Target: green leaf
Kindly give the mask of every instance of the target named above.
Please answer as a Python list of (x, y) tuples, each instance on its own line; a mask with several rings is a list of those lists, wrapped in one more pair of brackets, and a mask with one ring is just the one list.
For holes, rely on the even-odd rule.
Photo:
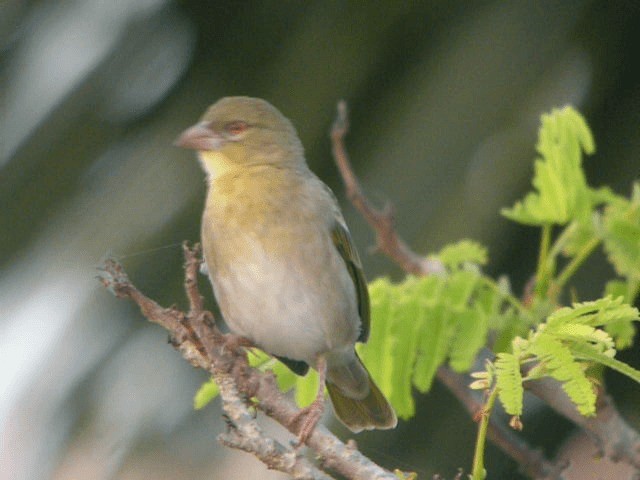
[(530, 355), (537, 357), (539, 363), (528, 372), (528, 379), (535, 379), (544, 376), (550, 376), (562, 382), (563, 388), (581, 413), (586, 416), (595, 414), (595, 403), (596, 397), (592, 383), (585, 374), (590, 362), (611, 367), (637, 380), (637, 371), (613, 358), (616, 352), (613, 338), (600, 327), (623, 321), (632, 321), (640, 318), (638, 310), (624, 303), (621, 296), (614, 298), (608, 296), (597, 300), (579, 303), (555, 311), (529, 335), (528, 341), (517, 337), (512, 344), (518, 357), (528, 360)]
[(583, 344), (589, 344), (601, 352), (615, 354), (615, 347), (613, 339), (603, 330), (592, 327), (588, 325), (572, 323), (569, 323), (560, 325), (552, 331), (550, 330), (545, 330), (545, 333), (552, 335), (557, 339), (563, 341), (570, 342), (570, 345)]
[(497, 333), (492, 348), (494, 352), (505, 352), (511, 349), (511, 341), (517, 336), (525, 334), (529, 327), (522, 321), (522, 317), (517, 314), (517, 312), (510, 308), (503, 313), (492, 317), (491, 322), (491, 329)]
[(389, 393), (393, 385), (392, 372), (390, 367), (391, 343), (392, 339), (391, 332), (394, 319), (396, 298), (400, 293), (400, 289), (386, 278), (381, 278), (370, 283), (369, 290), (371, 309), (371, 331), (367, 344), (359, 344), (357, 348), (361, 359), (377, 384), (385, 395)]
[(627, 304), (623, 303), (623, 297), (614, 298), (609, 296), (595, 301), (576, 303), (571, 307), (565, 307), (557, 310), (551, 314), (547, 320), (545, 327), (549, 333), (559, 325), (567, 323), (579, 323), (592, 326), (602, 326), (614, 321), (623, 320), (636, 320), (640, 319), (639, 313), (637, 309)]
[(592, 199), (582, 167), (582, 151), (589, 154), (595, 149), (592, 135), (582, 116), (570, 106), (560, 110), (555, 109), (549, 114), (542, 115), (542, 124), (540, 128), (537, 149), (541, 157), (535, 161), (533, 184), (535, 191), (527, 194), (523, 200), (516, 203), (512, 209), (502, 209), (502, 214), (513, 221), (529, 225), (540, 226), (552, 224), (563, 225), (574, 219), (585, 219), (590, 213)]
[(608, 204), (617, 200), (618, 196), (613, 193), (608, 187), (596, 189), (588, 189), (589, 201), (592, 209), (591, 214), (572, 220), (560, 237), (557, 242), (561, 248), (563, 255), (570, 257), (574, 257), (580, 254), (590, 245), (595, 241), (599, 242), (603, 239), (604, 231), (602, 214), (594, 208), (602, 204)]
[(275, 375), (278, 386), (282, 392), (286, 392), (290, 390), (296, 385), (298, 381), (304, 381), (305, 377), (301, 377), (295, 374), (285, 365), (275, 358), (270, 358), (268, 362), (261, 364), (258, 368), (261, 372), (270, 371)]
[(391, 386), (386, 384), (382, 385), (382, 373), (385, 365), (386, 343), (393, 320), (393, 307), (394, 303), (393, 296), (397, 294), (396, 288), (388, 278), (378, 278), (369, 284), (369, 297), (371, 304), (371, 331), (367, 344), (358, 344), (358, 352), (360, 357), (384, 394)]
[(520, 363), (517, 357), (508, 353), (499, 353), (495, 362), (496, 378), (499, 399), (503, 405), (506, 412), (510, 415), (521, 415), (523, 407), (523, 391), (522, 378), (520, 370)]
[(446, 302), (449, 307), (458, 312), (469, 308), (469, 301), (479, 283), (480, 277), (478, 272), (467, 270), (454, 271), (447, 279), (445, 288), (442, 293), (443, 297), (442, 301)]
[(431, 387), (437, 369), (444, 361), (448, 352), (448, 347), (453, 331), (449, 323), (451, 316), (450, 310), (447, 310), (443, 304), (438, 304), (433, 307), (426, 310), (425, 315), (426, 321), (418, 340), (418, 349), (413, 378), (414, 384), (419, 391), (424, 392), (428, 391)]
[[(413, 414), (414, 406), (410, 379), (418, 390), (425, 392), (430, 388), (438, 368), (449, 358), (451, 366), (458, 371), (468, 370), (478, 351), (485, 344), (489, 326), (489, 312), (500, 311), (503, 302), (497, 292), (482, 284), (479, 270), (466, 268), (454, 270), (447, 276), (409, 277), (401, 284), (393, 284), (386, 279), (373, 281), (370, 288), (372, 319), (372, 336), (367, 344), (357, 346), (358, 351), (373, 377), (392, 404), (400, 417), (405, 418)], [(473, 265), (466, 260), (482, 260), (486, 252), (481, 246), (466, 241), (462, 246), (451, 248), (445, 256), (451, 265), (465, 262), (464, 266)]]
[[(318, 390), (318, 384), (319, 378), (316, 370), (311, 369), (304, 377), (296, 376), (295, 391), (295, 399), (298, 406), (302, 408), (308, 406), (315, 400)], [(296, 375), (292, 373), (292, 375)]]
[(606, 366), (632, 379), (637, 383), (640, 383), (640, 371), (616, 359), (595, 350), (585, 345), (576, 345), (571, 348), (574, 355), (578, 358)]
[(374, 380), (393, 406), (400, 418), (410, 418), (414, 413), (415, 409), (411, 389), (411, 380), (421, 325), (424, 312), (425, 294), (430, 295), (438, 288), (438, 279), (431, 277), (425, 279), (408, 277), (402, 284), (393, 284), (387, 280), (372, 282), (370, 289), (372, 320), (372, 332), (368, 343), (356, 345), (359, 354)]
[(595, 409), (596, 395), (592, 384), (587, 377), (582, 367), (574, 358), (570, 349), (552, 336), (544, 334), (537, 334), (530, 342), (528, 350), (537, 356), (548, 375), (561, 382), (564, 390), (582, 415), (587, 416), (595, 415)]
[[(621, 319), (615, 320), (605, 325), (606, 332), (611, 335), (615, 342), (616, 349), (620, 350), (633, 346), (636, 331), (632, 322), (634, 319)], [(629, 298), (629, 292), (628, 283), (616, 280), (612, 280), (607, 283), (605, 287), (605, 294), (614, 297), (624, 297), (626, 302), (633, 301)]]
[(620, 197), (609, 203), (605, 209), (603, 218), (604, 232), (604, 249), (609, 259), (618, 274), (635, 280), (640, 280), (640, 184), (636, 183), (633, 188), (633, 192), (631, 200)]
[(619, 280), (611, 280), (605, 284), (604, 295), (606, 297), (610, 297), (615, 298), (622, 297), (626, 303), (631, 303), (629, 298), (627, 298), (628, 294), (628, 287), (626, 282)]
[(483, 288), (479, 288), (475, 293), (475, 297), (474, 306), (477, 308), (488, 317), (491, 318), (500, 314), (503, 302), (503, 297), (510, 294), (510, 292), (504, 293), (498, 289), (502, 287), (498, 285), (496, 288), (492, 288), (485, 285)]
[(200, 410), (210, 403), (219, 393), (218, 387), (212, 378), (202, 384), (196, 393), (194, 397), (194, 407), (196, 410)]
[(251, 348), (248, 353), (248, 361), (250, 366), (255, 367), (260, 367), (270, 362), (276, 361), (271, 356), (261, 350), (257, 348)]
[(389, 400), (396, 410), (397, 415), (401, 418), (407, 419), (414, 415), (415, 409), (411, 387), (411, 382), (417, 351), (418, 333), (423, 326), (425, 311), (421, 304), (420, 298), (415, 295), (408, 295), (400, 299), (396, 307), (394, 326), (391, 333), (395, 340), (392, 344), (391, 358), (387, 359), (393, 366), (389, 380), (392, 388), (384, 392)]
[(467, 238), (456, 243), (445, 246), (437, 255), (441, 262), (450, 269), (456, 269), (466, 263), (470, 263), (480, 265), (486, 265), (488, 258), (487, 249), (482, 245)]
[(466, 310), (456, 316), (458, 327), (451, 345), (449, 363), (452, 368), (456, 371), (461, 372), (467, 371), (472, 365), (480, 349), (485, 345), (488, 331), (488, 318), (481, 310)]
[(403, 472), (399, 469), (395, 469), (393, 473), (400, 480), (418, 480), (418, 474), (415, 472)]

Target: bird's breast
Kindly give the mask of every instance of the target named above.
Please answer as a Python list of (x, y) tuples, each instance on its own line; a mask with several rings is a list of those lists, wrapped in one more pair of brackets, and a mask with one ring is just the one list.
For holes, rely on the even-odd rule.
[(252, 195), (235, 195), (233, 199), (228, 196), (216, 203), (215, 189), (203, 217), (202, 234), (203, 247), (216, 298), (227, 323), (234, 332), (250, 339), (269, 353), (315, 363), (315, 355), (356, 342), (360, 328), (355, 289), (344, 262), (333, 245), (325, 219), (299, 202), (279, 204), (268, 198), (258, 202)]

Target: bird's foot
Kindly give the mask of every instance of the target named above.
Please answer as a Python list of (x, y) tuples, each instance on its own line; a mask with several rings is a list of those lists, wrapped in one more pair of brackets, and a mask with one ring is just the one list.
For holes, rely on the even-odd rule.
[(294, 424), (299, 424), (298, 432), (298, 436), (296, 448), (299, 448), (305, 444), (312, 434), (320, 419), (324, 410), (325, 400), (324, 391), (325, 393), (325, 385), (327, 366), (325, 357), (321, 355), (318, 357), (316, 366), (319, 376), (318, 388), (315, 400), (309, 406), (302, 409), (298, 412), (294, 418)]
[(324, 411), (324, 398), (320, 398), (315, 400), (312, 404), (300, 410), (295, 416), (292, 423), (299, 425), (298, 434), (296, 445), (296, 449), (302, 447), (310, 437), (315, 429)]
[(256, 347), (254, 343), (248, 339), (239, 335), (229, 333), (224, 335), (224, 343), (223, 348), (227, 349), (234, 353), (238, 353), (241, 349), (252, 348)]

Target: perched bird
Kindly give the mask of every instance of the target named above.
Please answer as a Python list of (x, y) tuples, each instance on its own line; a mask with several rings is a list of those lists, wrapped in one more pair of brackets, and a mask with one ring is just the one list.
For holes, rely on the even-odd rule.
[(204, 257), (216, 299), (231, 331), (279, 359), (298, 375), (306, 374), (310, 365), (318, 370), (321, 381), (316, 399), (306, 412), (298, 432), (301, 444), (310, 436), (322, 412), (325, 382), (337, 416), (351, 431), (394, 428), (397, 423), (395, 412), (373, 381), (354, 349), (355, 343), (367, 341), (370, 323), (368, 291), (360, 260), (336, 200), (330, 189), (311, 172), (305, 161), (303, 147), (291, 122), (265, 100), (246, 97), (226, 97), (212, 105), (197, 124), (184, 131), (176, 142), (177, 146), (194, 149), (207, 175), (208, 191), (201, 229)]

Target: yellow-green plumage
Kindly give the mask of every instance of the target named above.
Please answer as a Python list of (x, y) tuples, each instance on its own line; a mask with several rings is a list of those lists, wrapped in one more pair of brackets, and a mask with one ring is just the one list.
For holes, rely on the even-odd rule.
[(354, 351), (355, 341), (367, 341), (369, 326), (369, 299), (360, 261), (334, 197), (328, 188), (308, 169), (301, 144), (291, 123), (264, 100), (245, 97), (227, 97), (210, 107), (198, 124), (185, 131), (177, 143), (182, 146), (196, 149), (208, 179), (209, 189), (202, 221), (202, 239), (204, 254), (215, 295), (225, 319), (232, 331), (247, 338), (265, 351), (282, 359), (297, 373), (306, 373), (305, 363), (314, 367), (326, 364), (327, 385), (337, 417), (354, 431), (375, 428), (393, 428), (397, 422), (395, 413), (373, 382)]

